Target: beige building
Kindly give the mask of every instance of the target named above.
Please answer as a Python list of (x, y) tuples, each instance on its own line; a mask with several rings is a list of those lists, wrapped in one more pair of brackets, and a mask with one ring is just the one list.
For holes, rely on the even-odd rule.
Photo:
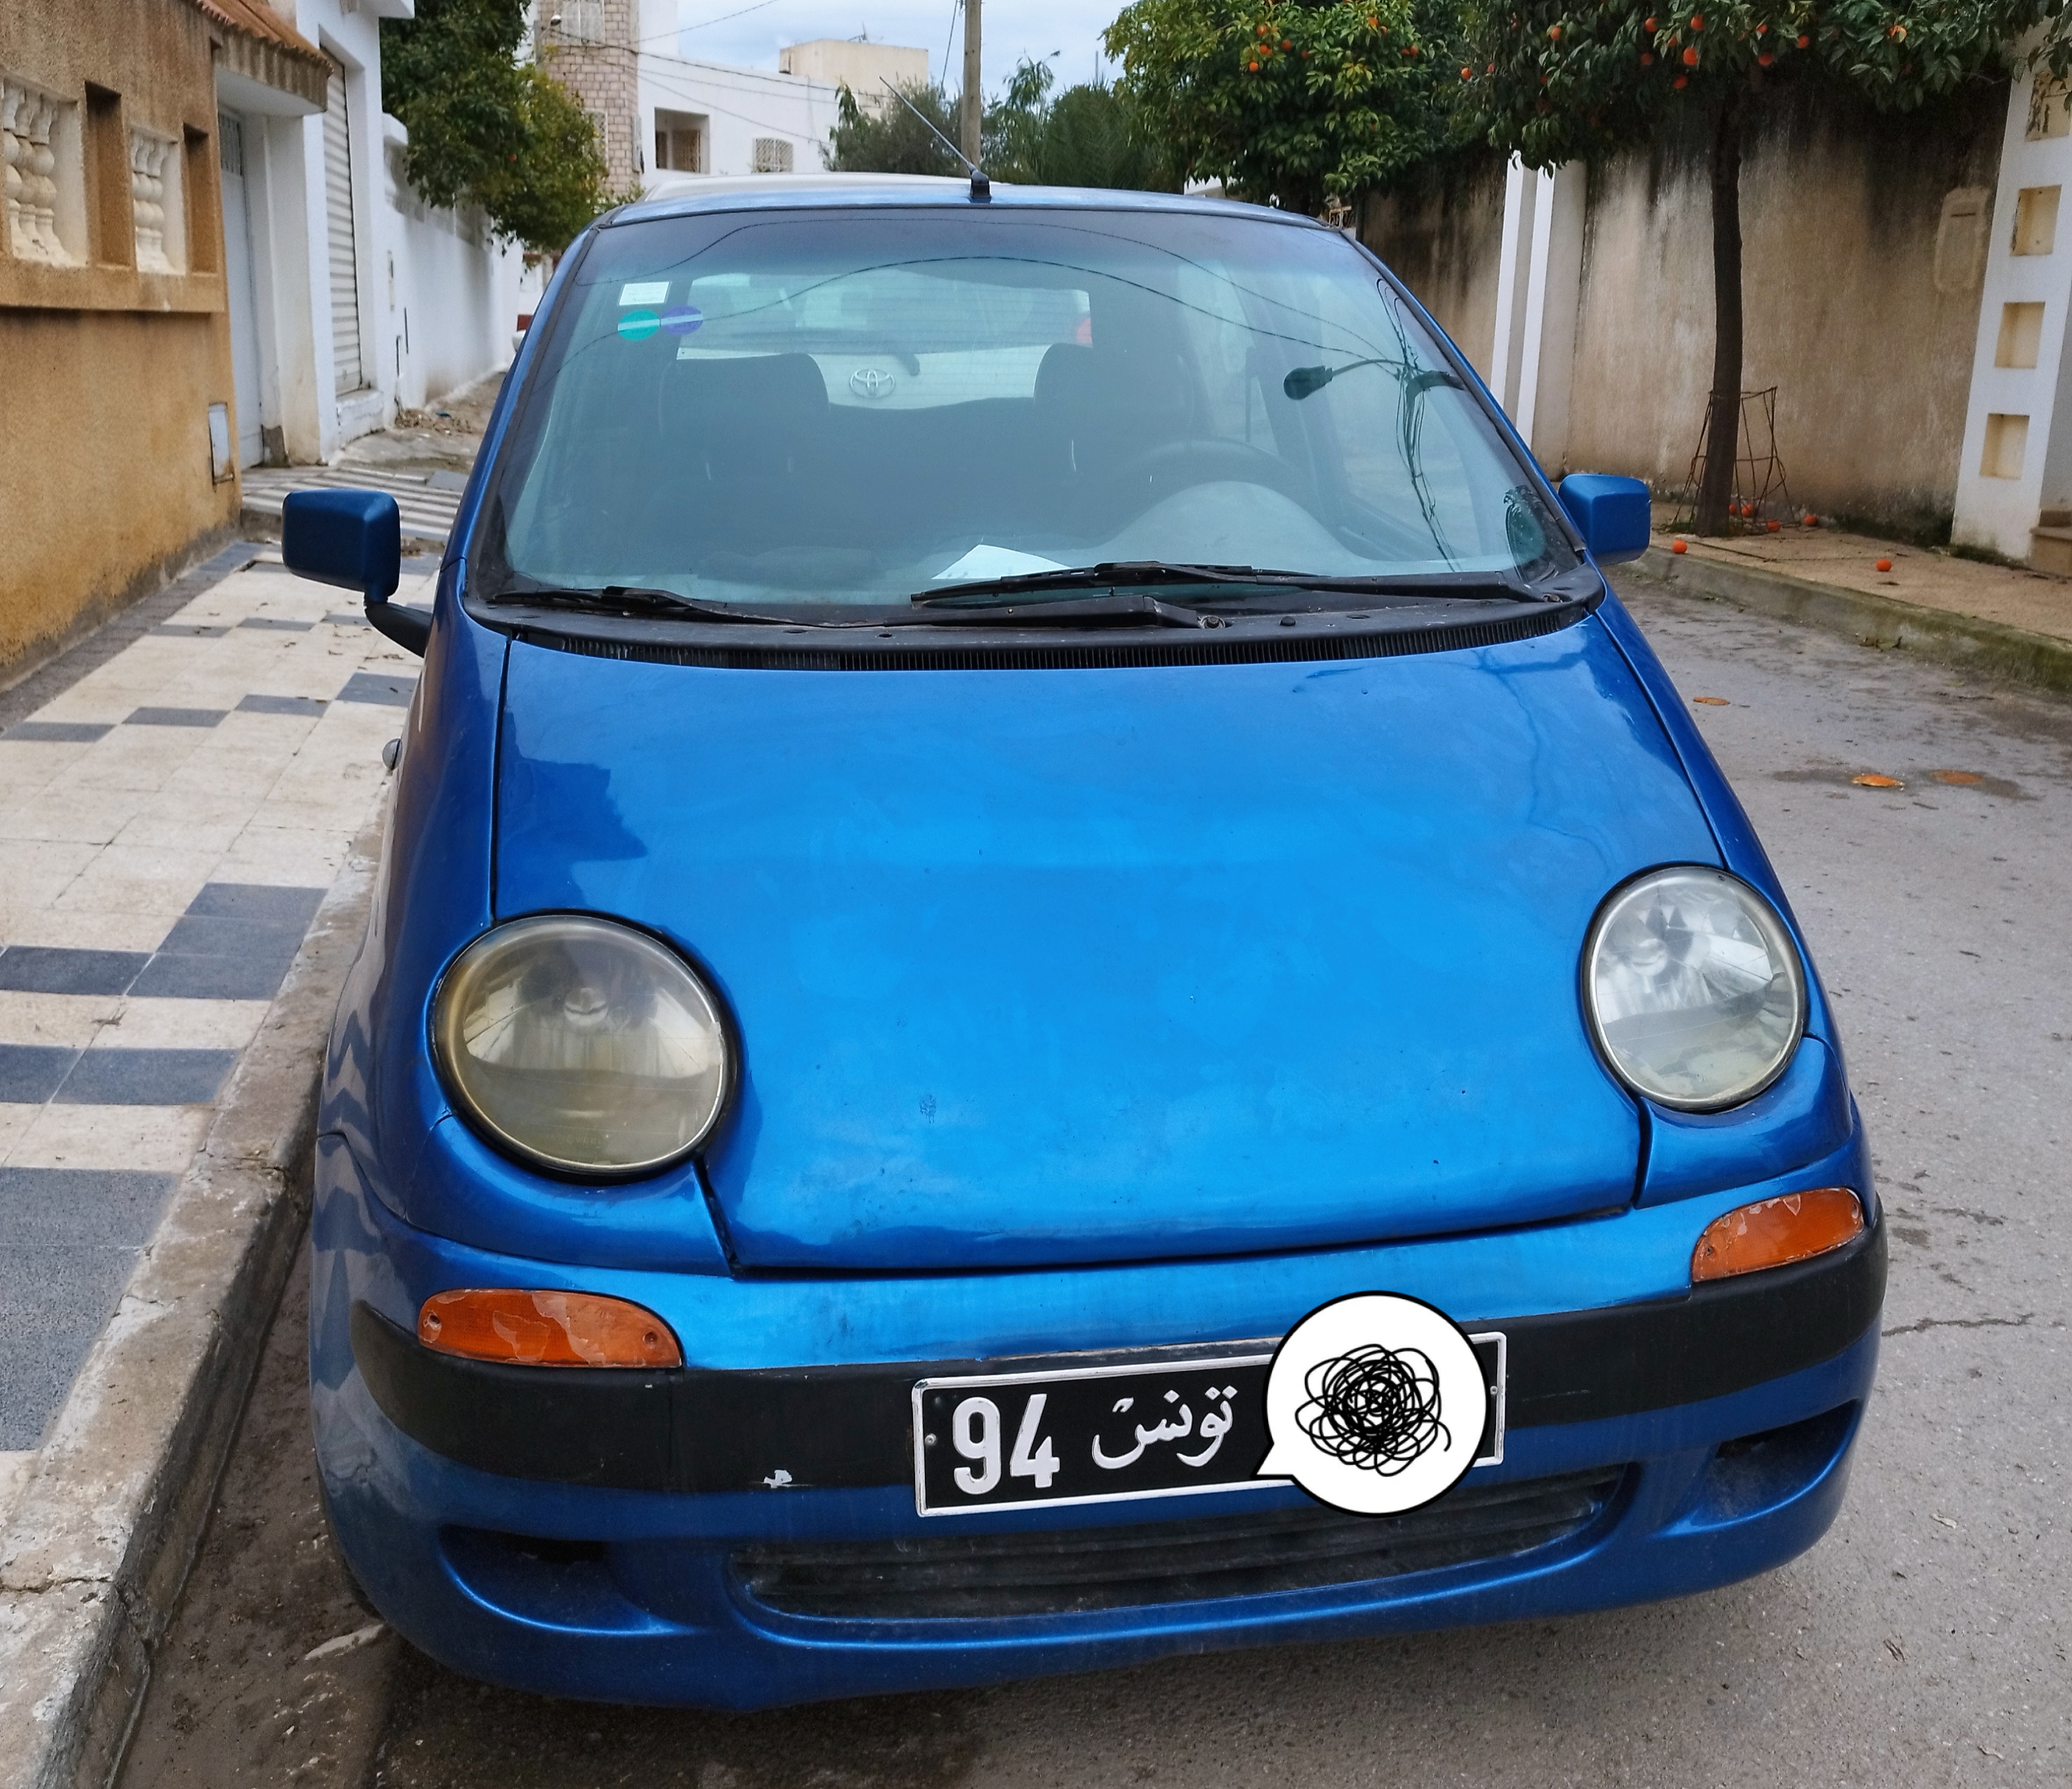
[(6, 185), (0, 224), (0, 438), (10, 444), (0, 481), (0, 681), (13, 677), (229, 533), (239, 514), (233, 380), (225, 296), (216, 70), (221, 64), (268, 85), (323, 96), (325, 71), (318, 51), (250, 0), (10, 0), (0, 8), (0, 145)]
[(639, 129), (639, 56), (643, 45), (674, 51), (676, 0), (534, 0), (532, 17), (534, 51), (540, 66), (574, 94), (594, 125), (612, 190), (622, 192), (632, 189), (648, 169), (647, 148)]
[(781, 48), (779, 53), (779, 72), (839, 88), (847, 86), (861, 106), (875, 112), (894, 102), (886, 84), (901, 88), (922, 88), (928, 84), (929, 62), (927, 48), (875, 43), (861, 38), (854, 39), (817, 39)]

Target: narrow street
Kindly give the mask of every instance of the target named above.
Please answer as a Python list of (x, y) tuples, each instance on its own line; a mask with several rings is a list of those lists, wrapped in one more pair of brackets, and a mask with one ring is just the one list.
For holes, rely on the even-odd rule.
[[(554, 1703), (465, 1682), (366, 1625), (330, 1554), (314, 1502), (302, 1379), (302, 1285), (285, 1302), (187, 1601), (163, 1646), (123, 1778), (130, 1789), (283, 1783), (425, 1789), (557, 1789), (619, 1783), (740, 1789), (798, 1786), (1314, 1785), (1460, 1783), (1490, 1789), (1531, 1785), (2057, 1784), (2072, 1778), (2072, 1558), (2066, 1517), (2072, 1415), (2061, 1394), (2072, 1307), (2063, 1248), (2072, 1003), (2062, 866), (2072, 860), (2072, 705), (1988, 686), (1922, 661), (1635, 586), (1634, 604), (1776, 859), (1841, 1012), (1852, 1082), (1870, 1129), (1894, 1239), (1882, 1372), (1842, 1518), (1820, 1547), (1784, 1570), (1708, 1596), (1552, 1623), (1174, 1660), (1126, 1672), (737, 1717)], [(1856, 787), (1867, 771), (1900, 786)]]

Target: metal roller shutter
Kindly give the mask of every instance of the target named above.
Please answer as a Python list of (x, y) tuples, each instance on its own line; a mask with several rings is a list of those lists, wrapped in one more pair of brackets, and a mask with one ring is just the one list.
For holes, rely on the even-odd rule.
[(343, 67), (334, 60), (331, 68), (324, 129), (327, 223), (336, 393), (340, 395), (360, 390), (367, 384), (362, 360), (352, 150), (347, 88)]

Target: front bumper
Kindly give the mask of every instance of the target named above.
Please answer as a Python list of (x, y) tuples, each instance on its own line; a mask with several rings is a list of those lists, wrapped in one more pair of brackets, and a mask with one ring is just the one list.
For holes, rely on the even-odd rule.
[[(413, 1642), (462, 1671), (559, 1695), (739, 1707), (987, 1681), (1276, 1639), (1317, 1639), (1572, 1612), (1704, 1590), (1776, 1565), (1814, 1543), (1839, 1508), (1850, 1447), (1875, 1370), (1885, 1255), (1881, 1221), (1849, 1248), (1799, 1267), (1659, 1297), (1659, 1235), (1693, 1237), (1712, 1215), (1769, 1187), (1575, 1227), (1315, 1256), (1037, 1274), (927, 1281), (779, 1283), (558, 1269), (457, 1247), (405, 1227), (373, 1197), (340, 1139), (320, 1144), (312, 1317), (312, 1382), (325, 1487), (347, 1557), (382, 1611)], [(924, 1520), (915, 1513), (906, 1393), (917, 1377), (1081, 1349), (1091, 1286), (1120, 1344), (1159, 1341), (1196, 1346), (1278, 1332), (1326, 1296), (1365, 1289), (1408, 1291), (1511, 1339), (1505, 1456), (1424, 1512), (1375, 1524), (1325, 1513), (1292, 1488)], [(713, 1367), (659, 1374), (495, 1367), (421, 1350), (405, 1326), (426, 1293), (462, 1284), (577, 1284), (648, 1303)], [(1567, 1311), (1471, 1302), (1477, 1282), (1560, 1293), (1581, 1232), (1596, 1256), (1626, 1252), (1634, 1288), (1625, 1302)], [(993, 1322), (961, 1321), (964, 1350), (927, 1349), (945, 1326), (925, 1312), (985, 1305)], [(870, 1356), (902, 1313), (918, 1355)], [(1856, 1142), (1827, 1174), (1867, 1187)], [(1047, 1310), (1054, 1342), (1031, 1349), (1030, 1310)], [(732, 1301), (741, 1315), (722, 1339), (711, 1314)], [(792, 1462), (787, 1488), (770, 1489), (776, 1458)]]

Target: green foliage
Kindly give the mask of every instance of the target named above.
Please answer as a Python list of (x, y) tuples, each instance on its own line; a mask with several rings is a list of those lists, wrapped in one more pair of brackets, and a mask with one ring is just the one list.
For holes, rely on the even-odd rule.
[(496, 235), (541, 250), (557, 251), (614, 200), (591, 122), (571, 96), (541, 69), (516, 60), (524, 26), (524, 0), (418, 0), (414, 19), (382, 21), (383, 104), (409, 131), (404, 171), (413, 187), (432, 206), (479, 205)]
[(1046, 62), (1026, 59), (1016, 70), (1003, 97), (986, 105), (983, 121), (985, 162), (989, 173), (1006, 181), (1038, 184), (1162, 191), (1178, 191), (1178, 184), (1141, 132), (1133, 105), (1107, 83), (1079, 84), (1052, 99), (1053, 75)]
[[(824, 159), (831, 171), (956, 175), (964, 173), (963, 165), (927, 126), (952, 142), (956, 139), (956, 111), (939, 86), (916, 84), (901, 88), (906, 105), (881, 93), (884, 105), (865, 109), (845, 84), (838, 92), (838, 117)], [(926, 125), (915, 114), (916, 109), (928, 120)]]
[(1180, 179), (1221, 180), (1231, 195), (1314, 214), (1395, 181), (1449, 146), (1449, 90), (1441, 72), (1453, 15), (1436, 0), (1134, 0), (1108, 30), (1107, 51), (1124, 64), (1119, 93), (1137, 107), (1145, 136), (1162, 146)]
[(1681, 7), (1644, 0), (1577, 4), (1576, 0), (1463, 0), (1457, 70), (1463, 113), (1476, 134), (1539, 167), (1603, 155), (1653, 138), (1672, 113), (1694, 105), (1712, 116), (1725, 100), (1742, 105), (1786, 82), (1808, 81), (1851, 89), (1879, 110), (1910, 111), (1974, 76), (2001, 73), (2016, 60), (2012, 44), (2037, 26), (2048, 27), (2039, 56), (2062, 70), (2072, 56), (2060, 0), (1934, 0), (1907, 9), (1879, 0), (1689, 0)]
[[(1133, 109), (1114, 89), (1103, 84), (1078, 85), (1051, 99), (1052, 73), (1046, 64), (1027, 59), (1015, 70), (1005, 93), (985, 104), (981, 119), (981, 162), (989, 176), (1005, 182), (1176, 191), (1178, 184), (1136, 130)], [(890, 102), (882, 109), (865, 109), (845, 87), (826, 162), (834, 171), (960, 175), (964, 167), (906, 106)], [(945, 137), (956, 138), (956, 109), (940, 87), (906, 88), (903, 94)]]

